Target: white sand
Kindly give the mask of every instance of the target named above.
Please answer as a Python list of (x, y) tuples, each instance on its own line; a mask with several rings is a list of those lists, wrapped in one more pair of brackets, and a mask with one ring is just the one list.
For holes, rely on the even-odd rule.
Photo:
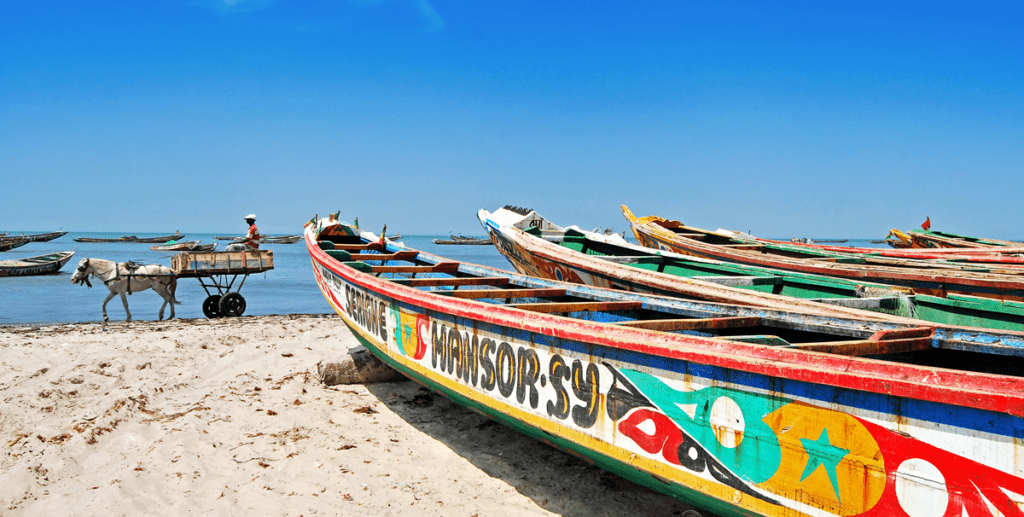
[(315, 365), (320, 360), (338, 358), (358, 344), (336, 316), (267, 316), (213, 320), (139, 321), (126, 324), (0, 328), (0, 516), (227, 515), (424, 515), (469, 516), (600, 515), (695, 516), (686, 504), (638, 486), (491, 421), (409, 381), (327, 387), (315, 381)]

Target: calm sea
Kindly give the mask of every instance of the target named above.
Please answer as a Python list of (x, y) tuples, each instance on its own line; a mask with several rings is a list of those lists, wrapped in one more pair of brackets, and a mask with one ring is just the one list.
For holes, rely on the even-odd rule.
[[(101, 304), (109, 292), (100, 282), (93, 281), (93, 288), (71, 284), (70, 277), (81, 258), (100, 258), (118, 262), (131, 261), (169, 266), (174, 253), (151, 251), (151, 244), (125, 243), (76, 243), (71, 239), (82, 236), (89, 237), (116, 238), (126, 234), (73, 232), (54, 241), (42, 243), (30, 243), (20, 248), (0, 254), (0, 260), (32, 256), (77, 248), (75, 257), (57, 274), (25, 277), (0, 277), (0, 325), (88, 322), (102, 321)], [(287, 245), (266, 245), (262, 248), (274, 250), (275, 270), (248, 277), (241, 290), (247, 305), (245, 315), (329, 313), (331, 309), (320, 293), (313, 279), (310, 261), (304, 242)], [(493, 246), (468, 246), (436, 245), (431, 240), (447, 235), (432, 236), (409, 236), (402, 238), (406, 246), (455, 260), (510, 270), (510, 265)], [(176, 295), (181, 304), (176, 306), (176, 316), (182, 318), (204, 318), (201, 305), (206, 296), (197, 279), (185, 278), (179, 280)], [(158, 295), (150, 290), (130, 295), (127, 300), (135, 320), (156, 320), (162, 300)], [(125, 315), (119, 296), (108, 302), (107, 310), (111, 321), (124, 321)], [(214, 234), (187, 234), (185, 239), (218, 242), (218, 250), (224, 250), (227, 241), (215, 241)], [(844, 245), (867, 247), (886, 247), (863, 240), (851, 240)], [(137, 237), (148, 237), (162, 234), (141, 234)]]
[[(151, 244), (127, 243), (78, 243), (71, 240), (76, 237), (116, 238), (126, 234), (72, 232), (54, 241), (31, 243), (11, 251), (0, 253), (0, 260), (33, 256), (78, 248), (75, 256), (58, 274), (22, 277), (0, 277), (0, 325), (87, 322), (102, 321), (101, 303), (110, 291), (93, 278), (93, 288), (71, 284), (70, 277), (81, 258), (98, 258), (121, 262), (130, 260), (146, 264), (158, 264), (169, 266), (174, 253), (149, 250)], [(332, 311), (314, 282), (308, 252), (301, 241), (295, 244), (261, 246), (274, 251), (275, 270), (248, 277), (240, 292), (246, 301), (245, 315), (328, 313)], [(449, 258), (509, 270), (511, 265), (491, 246), (457, 246), (433, 244), (432, 239), (448, 236), (404, 236), (403, 241), (407, 246)], [(204, 318), (201, 305), (206, 295), (196, 278), (179, 279), (176, 295), (181, 304), (176, 306), (176, 316), (182, 318)], [(135, 320), (156, 320), (162, 300), (152, 289), (128, 296), (129, 307)], [(125, 313), (119, 297), (115, 297), (106, 306), (111, 321), (124, 321)], [(215, 241), (214, 234), (186, 234), (186, 239), (218, 243), (218, 250), (223, 250), (228, 241)], [(138, 237), (166, 235), (137, 233)]]

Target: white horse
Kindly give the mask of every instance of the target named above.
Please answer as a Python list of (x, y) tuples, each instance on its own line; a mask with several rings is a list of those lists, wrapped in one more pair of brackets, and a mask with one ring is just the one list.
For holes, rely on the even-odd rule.
[(177, 279), (171, 269), (161, 265), (141, 265), (130, 262), (118, 263), (108, 260), (84, 258), (79, 263), (71, 279), (71, 283), (84, 284), (92, 287), (89, 277), (94, 276), (105, 283), (110, 292), (102, 305), (103, 319), (105, 323), (109, 320), (106, 309), (107, 304), (114, 296), (119, 294), (127, 314), (126, 321), (131, 321), (132, 316), (129, 310), (126, 295), (152, 288), (158, 294), (165, 300), (159, 311), (159, 319), (162, 320), (165, 308), (170, 305), (170, 320), (175, 318), (175, 304), (181, 303), (175, 299)]

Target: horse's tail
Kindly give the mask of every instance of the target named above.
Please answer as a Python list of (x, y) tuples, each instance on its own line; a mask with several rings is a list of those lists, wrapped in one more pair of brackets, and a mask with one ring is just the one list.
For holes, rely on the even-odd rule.
[(181, 304), (181, 302), (177, 300), (175, 294), (177, 283), (177, 276), (172, 276), (170, 281), (169, 288), (169, 292), (171, 296), (171, 301), (175, 304)]

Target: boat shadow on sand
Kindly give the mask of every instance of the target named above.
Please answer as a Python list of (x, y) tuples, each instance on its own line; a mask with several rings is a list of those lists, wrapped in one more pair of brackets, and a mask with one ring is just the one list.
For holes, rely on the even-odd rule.
[(412, 426), (442, 443), (488, 475), (502, 480), (546, 510), (563, 516), (624, 515), (706, 517), (718, 517), (711, 513), (691, 506), (675, 498), (650, 490), (529, 437), (462, 406), (411, 381), (402, 381), (365, 384), (366, 388), (382, 403)]

